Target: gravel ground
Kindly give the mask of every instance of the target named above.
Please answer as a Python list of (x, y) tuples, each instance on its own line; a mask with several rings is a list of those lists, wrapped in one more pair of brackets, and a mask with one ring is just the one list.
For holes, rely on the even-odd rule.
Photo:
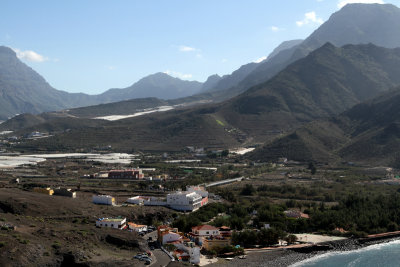
[(289, 266), (297, 262), (322, 254), (329, 252), (336, 251), (346, 251), (358, 249), (364, 247), (375, 244), (387, 242), (394, 240), (393, 238), (387, 238), (389, 239), (384, 239), (372, 241), (362, 242), (356, 239), (350, 239), (335, 241), (325, 243), (323, 244), (329, 246), (329, 249), (325, 251), (305, 252), (297, 252), (289, 249), (285, 250), (263, 251), (256, 252), (252, 252), (247, 255), (246, 259), (240, 259), (236, 257), (233, 260), (229, 261), (222, 259), (218, 262), (214, 264), (206, 265), (209, 266), (216, 267), (229, 266), (238, 267), (263, 266), (267, 267), (271, 266), (276, 267), (282, 267)]
[(221, 260), (217, 263), (206, 266), (220, 267), (223, 266), (245, 267), (243, 266), (275, 266), (279, 267), (284, 266), (289, 266), (289, 265), (307, 258), (311, 256), (310, 254), (300, 253), (295, 252), (288, 250), (277, 250), (273, 251), (253, 252), (247, 255), (246, 259), (240, 259), (236, 257), (231, 261)]

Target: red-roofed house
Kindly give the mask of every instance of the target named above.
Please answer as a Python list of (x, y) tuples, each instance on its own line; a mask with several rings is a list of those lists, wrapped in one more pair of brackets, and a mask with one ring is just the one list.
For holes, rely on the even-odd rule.
[(182, 235), (179, 233), (177, 228), (172, 228), (168, 226), (164, 225), (157, 227), (158, 239), (158, 241), (163, 244), (170, 243), (174, 243), (172, 242), (179, 241), (179, 243), (182, 239)]
[(213, 226), (209, 225), (202, 225), (198, 226), (192, 227), (192, 231), (189, 234), (191, 237), (196, 243), (197, 244), (201, 245), (203, 242), (203, 238), (208, 237), (214, 236), (218, 236), (221, 234), (220, 233), (219, 229)]

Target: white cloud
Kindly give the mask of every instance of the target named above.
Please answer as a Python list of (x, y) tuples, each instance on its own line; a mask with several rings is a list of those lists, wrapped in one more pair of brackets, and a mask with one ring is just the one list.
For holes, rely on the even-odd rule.
[(48, 60), (50, 59), (33, 51), (29, 50), (22, 51), (19, 49), (13, 48), (16, 54), (19, 59), (25, 60), (33, 62), (43, 62)]
[(370, 4), (375, 3), (382, 4), (386, 3), (382, 0), (340, 0), (337, 5), (339, 9), (340, 8), (341, 8), (348, 4), (361, 3)]
[(199, 53), (195, 55), (197, 56), (196, 57), (200, 59), (203, 58), (203, 55)]
[(224, 58), (220, 61), (223, 63), (227, 62), (229, 60), (225, 58)]
[(179, 45), (179, 50), (182, 52), (190, 52), (197, 51), (197, 49), (193, 47), (182, 45), (180, 47)]
[(302, 26), (311, 23), (322, 24), (324, 21), (320, 18), (318, 18), (315, 12), (316, 11), (312, 11), (304, 14), (304, 19), (300, 21), (296, 21), (297, 26), (301, 27)]
[(281, 28), (274, 26), (272, 26), (270, 27), (271, 31), (276, 32), (281, 31), (279, 30), (283, 30)]
[(175, 77), (182, 79), (190, 79), (194, 76), (191, 74), (184, 74), (180, 72), (168, 70), (164, 71), (164, 73), (169, 75)]
[(252, 62), (256, 63), (260, 63), (268, 58), (265, 56), (261, 57), (256, 60)]
[(111, 70), (115, 70), (116, 68), (116, 66), (111, 65), (108, 65), (104, 66), (106, 69)]

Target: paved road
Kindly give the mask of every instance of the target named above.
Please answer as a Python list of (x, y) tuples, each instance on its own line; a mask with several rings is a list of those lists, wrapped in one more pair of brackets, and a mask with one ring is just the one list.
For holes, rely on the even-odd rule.
[[(164, 252), (160, 249), (154, 249), (152, 252), (156, 260), (152, 262), (153, 263), (149, 266), (156, 267), (163, 267), (168, 265), (171, 260), (170, 259), (166, 254), (165, 252)], [(152, 231), (154, 232), (149, 233), (144, 236), (145, 240), (146, 240), (150, 237), (151, 237), (153, 241), (157, 239), (157, 231)]]

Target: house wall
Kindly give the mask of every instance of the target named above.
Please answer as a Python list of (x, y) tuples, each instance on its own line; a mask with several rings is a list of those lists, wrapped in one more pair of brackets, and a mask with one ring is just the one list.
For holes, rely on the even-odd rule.
[(54, 189), (54, 195), (65, 196), (67, 197), (76, 198), (76, 192), (73, 192), (69, 190), (62, 188), (60, 189)]
[(162, 244), (164, 244), (177, 241), (181, 240), (182, 237), (178, 234), (169, 232), (170, 233), (163, 234), (162, 237)]
[(93, 196), (92, 199), (93, 203), (96, 204), (110, 205), (114, 205), (115, 203), (115, 198), (112, 197), (107, 195), (99, 195), (97, 196)]
[(175, 244), (175, 246), (179, 249), (183, 250), (184, 251), (188, 254), (189, 254), (190, 258), (189, 262), (193, 263), (194, 264), (199, 264), (200, 262), (200, 247), (189, 247), (182, 243), (178, 243), (180, 244)]
[(173, 209), (183, 211), (192, 211), (196, 210), (201, 207), (201, 203), (202, 199), (201, 196), (193, 192), (181, 192), (177, 193), (169, 194), (167, 196), (167, 205)]
[(132, 197), (127, 200), (128, 203), (139, 205), (142, 205), (144, 201), (143, 198), (139, 197), (141, 196), (135, 196), (137, 197)]
[(201, 236), (213, 236), (220, 235), (220, 233), (218, 229), (216, 230), (199, 230), (197, 231), (196, 229), (196, 234), (200, 235)]
[(132, 224), (128, 224), (129, 228), (130, 229), (140, 233), (140, 232), (147, 231), (147, 225), (137, 226), (136, 227), (131, 225)]
[(96, 226), (101, 227), (107, 227), (111, 228), (120, 229), (126, 224), (126, 218), (125, 218), (118, 221), (107, 221), (107, 219), (101, 220), (97, 220), (96, 222)]

